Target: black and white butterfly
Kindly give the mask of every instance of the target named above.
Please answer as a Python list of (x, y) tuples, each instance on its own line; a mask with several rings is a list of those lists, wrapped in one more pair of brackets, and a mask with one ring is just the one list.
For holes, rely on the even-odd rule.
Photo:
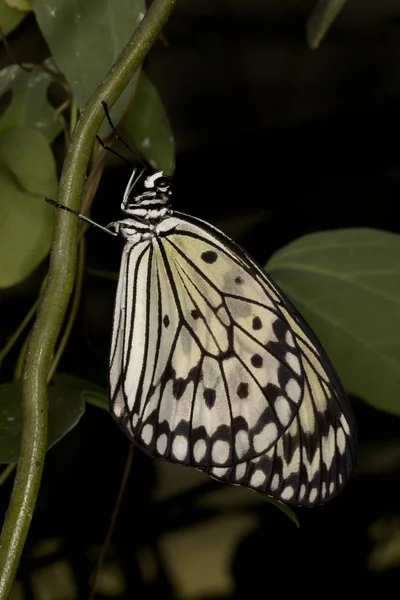
[(242, 248), (213, 226), (196, 218), (173, 211), (170, 207), (170, 179), (161, 171), (151, 172), (134, 169), (123, 198), (122, 209), (127, 217), (110, 226), (125, 239), (116, 299), (110, 360), (109, 380), (111, 412), (120, 426), (134, 443), (149, 454), (171, 462), (194, 467), (224, 482), (246, 486), (293, 505), (315, 505), (323, 503), (338, 495), (348, 481), (353, 469), (355, 453), (355, 427), (351, 409), (340, 382), (324, 351), (313, 333), (278, 287)]

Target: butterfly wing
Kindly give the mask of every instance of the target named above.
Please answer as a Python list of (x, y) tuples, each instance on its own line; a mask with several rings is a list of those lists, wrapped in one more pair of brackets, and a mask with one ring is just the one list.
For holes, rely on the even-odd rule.
[[(143, 319), (147, 305), (145, 300), (144, 307), (136, 317), (135, 302), (136, 298), (146, 297), (146, 287), (143, 289), (143, 283), (147, 281), (146, 265), (148, 265), (150, 246), (148, 242), (135, 241), (125, 245), (122, 255), (115, 304), (109, 366), (109, 384), (111, 413), (117, 421), (131, 438), (134, 434), (131, 421), (129, 417), (130, 409), (126, 389), (126, 378), (127, 372), (126, 367), (134, 353), (135, 359), (133, 365), (137, 367), (140, 363), (144, 364), (145, 359), (144, 344), (144, 329), (145, 323)], [(138, 339), (141, 333), (143, 335), (142, 340)]]
[(287, 307), (281, 307), (291, 327), (300, 354), (305, 377), (305, 384), (302, 402), (298, 412), (288, 429), (271, 449), (261, 456), (249, 461), (241, 463), (230, 469), (216, 468), (203, 469), (210, 475), (223, 482), (245, 486), (257, 491), (265, 493), (289, 504), (311, 506), (323, 503), (337, 496), (346, 485), (352, 473), (355, 459), (355, 426), (352, 413), (336, 375), (320, 352), (319, 345), (312, 333), (293, 309), (289, 313)]
[[(277, 444), (284, 444), (289, 431), (298, 440), (311, 418), (324, 422), (325, 404), (329, 415), (334, 412), (326, 398), (326, 388), (317, 385), (318, 377), (305, 360), (306, 350), (300, 346), (311, 337), (314, 352), (311, 362), (345, 408), (338, 411), (339, 419), (348, 408), (341, 386), (322, 349), (310, 331), (269, 278), (239, 246), (210, 225), (186, 215), (163, 220), (159, 227), (159, 235), (139, 244), (128, 244), (123, 256), (116, 307), (110, 371), (111, 409), (120, 424), (134, 441), (145, 450), (167, 460), (206, 469), (230, 469), (234, 466), (246, 464), (246, 472), (238, 483), (248, 485), (253, 477), (247, 467), (253, 468), (251, 461), (268, 462), (270, 451), (276, 452)], [(308, 389), (312, 404), (306, 402)], [(315, 440), (321, 433), (315, 429)]]

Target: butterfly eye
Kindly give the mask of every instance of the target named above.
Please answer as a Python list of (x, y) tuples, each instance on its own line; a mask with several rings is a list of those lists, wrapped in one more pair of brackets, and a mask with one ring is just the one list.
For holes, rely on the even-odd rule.
[(169, 186), (169, 178), (165, 177), (161, 177), (156, 180), (155, 184), (158, 189), (168, 188)]

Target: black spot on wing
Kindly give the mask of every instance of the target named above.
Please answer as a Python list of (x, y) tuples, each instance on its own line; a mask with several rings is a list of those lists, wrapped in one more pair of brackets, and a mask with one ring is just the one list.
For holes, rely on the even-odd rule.
[(171, 366), (165, 373), (163, 377), (164, 380), (173, 379), (172, 391), (175, 399), (179, 400), (185, 392), (186, 388), (190, 382), (197, 382), (200, 372), (200, 367), (197, 365), (189, 371), (187, 378), (175, 378), (175, 372)]
[(242, 382), (238, 385), (237, 392), (237, 394), (240, 399), (244, 399), (248, 397), (249, 392), (249, 388), (248, 383)]
[(214, 406), (216, 399), (216, 393), (214, 389), (210, 388), (205, 388), (203, 394), (206, 406), (210, 409)]
[(202, 260), (207, 263), (209, 264), (213, 264), (217, 260), (218, 256), (216, 252), (212, 251), (206, 251), (201, 254), (201, 256)]
[(262, 322), (260, 318), (260, 317), (257, 316), (253, 318), (252, 325), (253, 330), (260, 330), (262, 327)]
[(263, 365), (263, 361), (262, 357), (258, 354), (254, 354), (251, 358), (251, 364), (256, 368), (261, 368)]
[(279, 318), (274, 321), (273, 326), (273, 330), (276, 337), (280, 342), (284, 343), (286, 339), (286, 335), (289, 329), (289, 327), (287, 323), (282, 319), (284, 318)]

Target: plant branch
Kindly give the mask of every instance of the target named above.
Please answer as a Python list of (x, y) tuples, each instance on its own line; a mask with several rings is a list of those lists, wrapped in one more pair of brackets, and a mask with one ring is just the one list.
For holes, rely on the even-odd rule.
[(318, 0), (317, 4), (307, 21), (306, 28), (306, 34), (309, 47), (313, 50), (317, 49), (341, 11), (347, 2), (347, 0)]
[[(22, 433), (20, 457), (10, 502), (5, 518), (0, 540), (0, 600), (5, 600), (9, 597), (33, 514), (39, 490), (46, 448), (47, 434), (47, 378), (55, 346), (63, 321), (74, 281), (78, 232), (78, 219), (64, 211), (58, 211), (55, 218), (49, 273), (45, 291), (41, 298), (36, 320), (31, 333), (25, 359), (22, 386)], [(105, 117), (100, 101), (105, 101), (109, 107), (113, 105), (124, 89), (154, 43), (175, 6), (177, 0), (154, 0), (144, 18), (104, 79), (95, 91), (82, 112), (74, 131), (64, 165), (59, 187), (58, 202), (74, 210), (79, 210), (86, 171), (96, 133)]]
[(92, 585), (89, 597), (89, 600), (94, 600), (96, 592), (97, 583), (98, 577), (101, 571), (109, 548), (116, 524), (129, 476), (132, 464), (134, 451), (134, 446), (132, 442), (129, 445), (127, 457), (121, 482), (117, 497), (111, 517), (107, 533), (95, 569), (92, 576)]

